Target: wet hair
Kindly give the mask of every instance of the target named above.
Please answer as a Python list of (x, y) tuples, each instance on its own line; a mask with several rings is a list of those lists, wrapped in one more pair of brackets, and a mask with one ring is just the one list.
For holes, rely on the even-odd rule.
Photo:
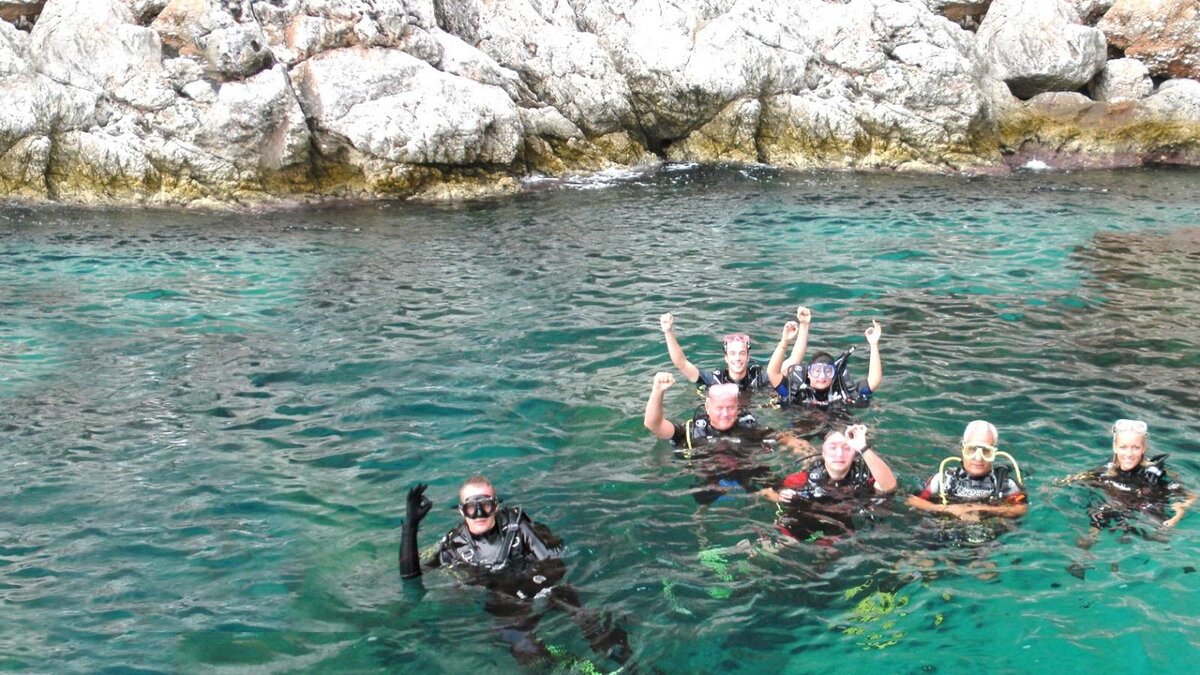
[(823, 453), (825, 444), (835, 437), (839, 436), (844, 440), (848, 442), (849, 438), (843, 432), (839, 431), (832, 431), (823, 438), (821, 445), (822, 452)]
[(467, 479), (460, 488), (459, 493), (468, 488), (469, 487), (475, 487), (486, 488), (493, 494), (495, 494), (495, 489), (492, 483), (485, 477), (481, 475), (477, 475)]
[(995, 426), (984, 420), (974, 420), (968, 424), (963, 433), (962, 442), (966, 443), (969, 437), (976, 431), (981, 428), (985, 430), (991, 439), (991, 444), (996, 445), (999, 439), (998, 432)]
[(814, 354), (808, 365), (823, 363), (834, 364), (835, 360), (833, 356), (826, 352), (822, 351)]
[(714, 399), (727, 396), (737, 397), (740, 392), (738, 385), (733, 383), (721, 383), (707, 387), (706, 399)]

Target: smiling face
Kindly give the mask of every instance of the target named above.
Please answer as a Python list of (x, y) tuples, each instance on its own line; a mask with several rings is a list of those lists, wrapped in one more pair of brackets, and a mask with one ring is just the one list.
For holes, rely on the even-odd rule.
[(725, 344), (725, 360), (730, 376), (735, 380), (741, 380), (746, 374), (748, 369), (749, 359), (749, 344), (741, 340), (730, 341)]
[(839, 432), (834, 432), (825, 438), (822, 447), (822, 457), (827, 471), (833, 480), (840, 480), (847, 475), (854, 461), (855, 452), (845, 435)]
[(704, 406), (711, 426), (720, 431), (726, 431), (732, 428), (737, 421), (739, 408), (738, 391), (737, 385), (731, 384), (720, 384), (709, 387)]
[(1133, 431), (1119, 431), (1114, 434), (1113, 441), (1114, 460), (1122, 471), (1129, 471), (1135, 468), (1141, 463), (1146, 451), (1146, 434)]

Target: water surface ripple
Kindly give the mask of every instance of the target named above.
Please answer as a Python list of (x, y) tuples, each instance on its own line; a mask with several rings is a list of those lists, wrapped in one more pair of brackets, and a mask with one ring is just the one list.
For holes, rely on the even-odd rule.
[[(428, 546), (454, 522), (453, 493), (462, 477), (480, 472), (569, 542), (570, 577), (589, 607), (611, 611), (630, 632), (637, 660), (666, 672), (805, 672), (868, 669), (885, 657), (891, 672), (959, 672), (979, 665), (977, 652), (959, 647), (988, 641), (988, 670), (1013, 673), (1052, 668), (1174, 673), (1200, 657), (1200, 622), (1194, 611), (1197, 513), (1166, 540), (1104, 536), (1088, 551), (1076, 547), (1094, 494), (1052, 481), (1105, 460), (1108, 426), (1116, 417), (1143, 417), (1184, 483), (1200, 489), (1195, 411), (1200, 405), (1200, 206), (1194, 170), (1017, 176), (1001, 179), (792, 174), (759, 169), (673, 169), (628, 178), (453, 208), (387, 204), (258, 215), (0, 208), (0, 501), (0, 668), (40, 672), (349, 671), (463, 672), (517, 668), (483, 608), (484, 594), (444, 573), (426, 574), (423, 598), (404, 590), (395, 571), (397, 534), (406, 487), (425, 480), (437, 505), (421, 531)], [(719, 363), (719, 334), (751, 332), (762, 361), (800, 301), (815, 310), (812, 350), (859, 345), (870, 318), (881, 320), (886, 377), (874, 406), (864, 414), (907, 494), (919, 488), (971, 418), (986, 417), (1001, 427), (1001, 445), (1022, 460), (1033, 506), (1027, 517), (986, 546), (939, 546), (945, 527), (891, 501), (859, 521), (856, 535), (782, 546), (772, 506), (742, 496), (698, 506), (696, 468), (647, 436), (639, 420), (653, 372), (671, 368), (656, 325), (659, 312), (673, 311), (685, 350), (702, 367)], [(588, 645), (567, 616), (550, 612), (538, 628), (543, 641), (587, 657)], [(669, 416), (683, 418), (699, 400), (682, 385), (667, 394)], [(774, 453), (762, 460), (777, 476), (794, 469), (794, 459)], [(790, 413), (762, 408), (772, 426), (791, 425)]]

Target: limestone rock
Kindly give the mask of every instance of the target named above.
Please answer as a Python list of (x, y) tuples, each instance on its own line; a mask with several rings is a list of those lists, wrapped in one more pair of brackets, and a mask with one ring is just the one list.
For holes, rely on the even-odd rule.
[(253, 21), (239, 23), (234, 16), (219, 5), (202, 0), (172, 0), (154, 20), (151, 27), (161, 35), (164, 44), (182, 56), (200, 58), (207, 64), (207, 77), (217, 79), (239, 79), (251, 76), (271, 66), (274, 58), (257, 23)]
[(28, 36), (8, 23), (0, 22), (0, 77), (5, 77), (29, 71)]
[(34, 71), (30, 62), (29, 37), (8, 23), (0, 22), (0, 153), (25, 139), (34, 136), (45, 137), (55, 130), (82, 128), (94, 124), (98, 94), (76, 87), (64, 86)]
[(29, 199), (48, 197), (46, 175), (49, 159), (51, 143), (46, 136), (30, 136), (20, 140), (0, 156), (0, 193), (10, 197)]
[(1026, 99), (1043, 92), (1076, 90), (1089, 82), (1105, 64), (1107, 51), (1104, 34), (1098, 30), (1080, 25), (1078, 13), (1064, 0), (996, 0), (991, 6), (976, 35), (978, 52), (982, 60), (992, 67), (999, 78), (1007, 82), (1014, 95)]
[(1136, 59), (1124, 58), (1109, 61), (1089, 86), (1089, 92), (1093, 98), (1099, 101), (1110, 101), (1120, 99), (1140, 99), (1150, 95), (1155, 89), (1146, 66)]
[(1007, 112), (1000, 120), (1001, 145), (1010, 164), (1020, 166), (1033, 159), (1056, 168), (1108, 168), (1141, 166), (1146, 164), (1171, 163), (1195, 164), (1200, 162), (1200, 83), (1190, 80), (1180, 80), (1141, 101), (1127, 99), (1110, 102), (1095, 102), (1076, 92), (1057, 92), (1038, 95)]
[(1079, 15), (1082, 22), (1086, 25), (1095, 26), (1100, 19), (1114, 4), (1116, 0), (1070, 0), (1070, 4), (1074, 7)]
[(141, 139), (131, 135), (111, 135), (101, 132), (73, 131), (54, 136), (47, 180), (49, 191), (57, 198), (73, 201), (96, 202), (119, 202), (133, 194), (156, 191), (161, 177), (158, 171), (147, 158)]
[[(1146, 106), (1165, 119), (1185, 120), (1200, 124), (1200, 82), (1190, 79), (1174, 79), (1162, 83), (1151, 97), (1145, 99)], [(1196, 142), (1200, 145), (1200, 137)]]
[(348, 149), (359, 155), (397, 163), (460, 165), (477, 164), (508, 164), (515, 159), (521, 136), (521, 121), (516, 106), (503, 90), (444, 73), (409, 55), (394, 50), (354, 48), (324, 53), (301, 64), (294, 73), (303, 108), (316, 124), (323, 153), (334, 155)]
[(1137, 58), (1146, 64), (1151, 74), (1160, 78), (1200, 78), (1200, 4), (1195, 0), (1118, 0), (1098, 24), (1112, 45), (1124, 51), (1125, 56)]
[(437, 29), (437, 16), (433, 0), (277, 0), (270, 3), (261, 2), (254, 4), (254, 13), (264, 32), (277, 61), (294, 65), (318, 53), (352, 46), (397, 48), (430, 63), (440, 57), (437, 43), (431, 33)]
[[(639, 121), (634, 114), (628, 75), (620, 71), (610, 52), (614, 48), (602, 42), (600, 26), (580, 25), (584, 20), (569, 3), (546, 3), (517, 0), (509, 2), (490, 2), (483, 0), (443, 0), (439, 5), (438, 23), (443, 29), (486, 54), (500, 66), (518, 73), (527, 88), (543, 103), (554, 107), (591, 137), (595, 137), (621, 130), (639, 128)], [(579, 2), (579, 12), (585, 14), (604, 2)]]
[(60, 83), (111, 96), (114, 100), (147, 110), (159, 109), (170, 104), (175, 95), (163, 73), (161, 43), (155, 31), (132, 24), (133, 16), (123, 4), (115, 0), (50, 0), (30, 34), (30, 59), (35, 70)]

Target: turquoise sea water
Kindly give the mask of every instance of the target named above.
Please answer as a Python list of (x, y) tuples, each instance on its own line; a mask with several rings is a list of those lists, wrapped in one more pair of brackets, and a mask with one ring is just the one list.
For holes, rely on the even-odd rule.
[[(454, 492), (464, 476), (481, 472), (569, 543), (569, 578), (592, 610), (612, 612), (627, 631), (642, 670), (670, 672), (1006, 672), (1191, 672), (1200, 655), (1200, 620), (1196, 616), (1200, 510), (1163, 541), (1106, 534), (1089, 551), (1077, 547), (1092, 493), (1052, 481), (1104, 461), (1114, 418), (1143, 418), (1182, 482), (1199, 489), (1200, 219), (1199, 172), (1179, 170), (1078, 174), (1023, 174), (1001, 179), (799, 174), (669, 167), (646, 175), (538, 190), (516, 197), (456, 207), (382, 205), (245, 215), (7, 207), (0, 216), (0, 669), (41, 672), (460, 672), (520, 670), (483, 607), (485, 593), (442, 571), (426, 574), (424, 596), (405, 591), (396, 572), (397, 536), (407, 487), (425, 480), (436, 506), (421, 528), (425, 547), (455, 523)], [(1001, 429), (1001, 445), (1022, 461), (1033, 507), (1016, 528), (983, 547), (930, 547), (939, 526), (894, 501), (833, 546), (807, 542), (772, 551), (774, 507), (743, 497), (697, 506), (692, 469), (641, 428), (641, 414), (655, 370), (671, 370), (656, 318), (672, 310), (684, 349), (702, 368), (719, 366), (721, 333), (748, 331), (763, 362), (798, 302), (815, 310), (810, 350), (860, 346), (853, 368), (865, 373), (864, 327), (879, 318), (886, 379), (865, 419), (907, 494), (920, 488), (970, 419), (987, 417)], [(540, 639), (579, 657), (593, 656), (571, 618), (551, 610), (536, 631)], [(668, 417), (685, 419), (699, 399), (681, 385), (667, 393)], [(795, 469), (792, 457), (765, 459), (779, 475)], [(789, 413), (761, 409), (773, 427), (788, 426)]]

